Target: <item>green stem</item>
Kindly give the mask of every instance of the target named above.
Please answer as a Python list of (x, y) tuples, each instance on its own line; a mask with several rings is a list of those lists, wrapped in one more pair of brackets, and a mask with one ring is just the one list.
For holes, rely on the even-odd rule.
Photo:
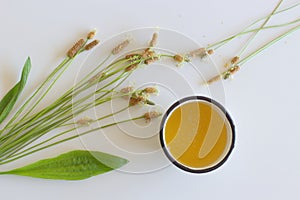
[(261, 26), (258, 28), (246, 43), (242, 49), (240, 51), (238, 55), (240, 57), (249, 46), (251, 43), (252, 42), (253, 42), (255, 38), (258, 34), (264, 27), (268, 22), (270, 19), (274, 14), (279, 7), (283, 1), (284, 0), (280, 0), (273, 10), (268, 16)]
[[(39, 121), (38, 126), (32, 128), (22, 135), (16, 140), (10, 140), (6, 142), (6, 145), (2, 145), (0, 152), (0, 157), (8, 153), (8, 151), (11, 151), (19, 147), (19, 145), (25, 146), (30, 144), (42, 136), (46, 133), (57, 128), (64, 123), (68, 121), (79, 114), (87, 110), (92, 107), (90, 104), (86, 104), (86, 106), (82, 109), (76, 112), (72, 112), (72, 109), (71, 110), (67, 110), (67, 112), (61, 114), (58, 117), (56, 112), (54, 116), (46, 116), (48, 117), (44, 119), (44, 122)], [(100, 101), (102, 102), (98, 101), (97, 105), (107, 102), (113, 99), (112, 97)], [(72, 108), (72, 104), (71, 106), (70, 104), (70, 108)], [(118, 98), (117, 96), (113, 98)], [(66, 114), (71, 113), (68, 115)]]
[(254, 51), (248, 55), (243, 59), (238, 62), (238, 63), (236, 64), (240, 66), (244, 64), (252, 58), (266, 49), (275, 43), (292, 33), (296, 31), (300, 28), (300, 25), (298, 25), (293, 28), (282, 34), (269, 42), (262, 46), (258, 49), (255, 51)]
[[(61, 133), (54, 136), (46, 140), (20, 152), (16, 154), (14, 154), (23, 148), (20, 148), (16, 150), (10, 154), (5, 157), (2, 161), (8, 159), (21, 155), (31, 150), (49, 142), (57, 138), (73, 131), (76, 130), (76, 127), (75, 127)], [(99, 118), (90, 122), (91, 124), (113, 116), (122, 112), (128, 109), (129, 108), (128, 106), (114, 113), (109, 114), (105, 116)], [(67, 125), (72, 125), (76, 126), (76, 123), (71, 123)], [(27, 144), (24, 146), (23, 147), (27, 146)]]
[[(263, 17), (255, 21), (243, 29), (242, 31), (237, 34), (235, 34), (225, 39), (215, 43), (208, 45), (207, 48), (208, 49), (212, 48), (216, 50), (217, 49), (231, 41), (237, 37), (241, 35), (245, 34), (245, 32), (249, 33), (253, 31), (247, 31), (250, 28), (259, 22), (267, 18), (268, 17)], [(300, 5), (300, 3), (296, 3), (296, 4), (285, 9), (276, 12), (272, 15), (276, 15), (289, 10), (294, 8)], [(255, 30), (254, 28), (253, 30)]]
[[(295, 19), (297, 20), (294, 20), (290, 22), (274, 25), (270, 26), (266, 26), (261, 29), (262, 30), (277, 28), (278, 28), (294, 24), (300, 22), (300, 19)], [(254, 29), (253, 29), (239, 33), (226, 39), (222, 41), (221, 42), (225, 44), (225, 42), (228, 42), (233, 39), (237, 37), (238, 36), (244, 35), (250, 33), (254, 32), (260, 29), (261, 28), (256, 28)], [(208, 46), (207, 48), (209, 48)], [(217, 49), (216, 47), (215, 49)]]
[[(69, 116), (66, 116), (67, 113), (64, 113), (60, 116), (46, 116), (48, 117), (44, 119), (44, 122), (39, 121), (38, 125), (40, 125), (41, 126), (34, 127), (26, 133), (30, 133), (28, 134), (24, 134), (15, 141), (9, 141), (7, 145), (6, 146), (1, 148), (0, 155), (1, 156), (7, 154), (9, 150), (10, 152), (15, 150), (16, 149), (20, 149), (22, 148), (18, 145), (25, 146), (26, 146), (30, 144), (42, 136), (46, 133), (58, 127), (65, 122), (70, 120), (71, 119), (75, 116), (87, 110), (92, 107), (90, 104), (86, 104), (86, 107), (85, 107), (78, 112), (76, 113), (72, 113), (72, 109), (68, 111), (71, 112)], [(96, 106), (111, 100), (113, 98), (112, 97), (100, 102), (98, 101)], [(119, 83), (115, 88), (119, 86), (122, 82), (126, 80), (128, 76), (124, 78), (124, 80)], [(110, 83), (103, 87), (104, 88), (114, 83), (114, 81), (111, 81)], [(54, 119), (57, 121), (53, 122), (53, 120), (49, 122), (50, 119)], [(45, 123), (51, 125), (49, 125), (45, 127)], [(119, 81), (119, 78), (115, 79)], [(106, 92), (110, 94), (110, 91)], [(72, 105), (69, 106), (72, 107)], [(54, 114), (57, 115), (57, 113)]]
[[(36, 114), (28, 120), (21, 123), (19, 121), (18, 126), (16, 126), (9, 131), (11, 132), (3, 137), (1, 141), (4, 139), (9, 138), (7, 137), (13, 138), (12, 133), (16, 132), (18, 136), (19, 135), (18, 133), (27, 128), (32, 126), (32, 125), (40, 123), (43, 119), (47, 117), (46, 113), (56, 108), (60, 112), (64, 111), (64, 108), (60, 106), (57, 108), (58, 105), (65, 105), (62, 103), (65, 103), (67, 99), (69, 103), (70, 102), (72, 97), (73, 98), (80, 93), (85, 90), (92, 86), (93, 85), (87, 85), (87, 87), (79, 91), (78, 91), (71, 96), (67, 97), (69, 98), (64, 98), (64, 100), (62, 101), (58, 101), (63, 99), (60, 98), (49, 106), (38, 113)], [(111, 73), (111, 74), (106, 75), (104, 78), (99, 81), (100, 82), (114, 75), (119, 72), (125, 68), (129, 66), (129, 65), (124, 66), (126, 67), (121, 67), (121, 69)], [(108, 68), (117, 64), (124, 62), (124, 59), (122, 59), (115, 62), (107, 67)], [(89, 98), (95, 94), (93, 93), (88, 96), (85, 97), (85, 100)], [(70, 104), (67, 108), (69, 107), (70, 108), (73, 106), (71, 105)], [(107, 84), (104, 88), (110, 85), (111, 84)], [(10, 141), (5, 141), (5, 143), (9, 142)], [(42, 117), (42, 119), (38, 119), (41, 117)], [(56, 113), (54, 112), (54, 114), (58, 114)]]
[(26, 101), (20, 108), (7, 124), (2, 130), (3, 131), (7, 129), (17, 118), (32, 100), (44, 87), (52, 78), (57, 72), (61, 70), (62, 67), (68, 62), (69, 62), (70, 58), (65, 58), (54, 70), (46, 79), (38, 88), (31, 97), (27, 100)]
[(29, 152), (25, 154), (19, 156), (12, 159), (10, 159), (5, 161), (1, 161), (0, 164), (1, 165), (9, 163), (19, 159), (37, 152), (48, 148), (65, 142), (72, 140), (77, 138), (88, 134), (92, 132), (94, 132), (98, 130), (110, 127), (118, 124), (125, 123), (131, 121), (141, 119), (145, 117), (143, 116), (139, 116), (141, 117), (138, 117), (121, 121), (109, 124), (104, 126), (98, 127), (94, 129), (89, 130), (77, 135), (69, 137), (59, 141), (53, 143), (37, 149)]

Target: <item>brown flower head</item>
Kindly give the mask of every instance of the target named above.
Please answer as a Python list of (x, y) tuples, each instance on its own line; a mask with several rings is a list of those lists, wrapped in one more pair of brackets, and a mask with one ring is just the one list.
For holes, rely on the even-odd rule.
[(82, 126), (87, 126), (91, 124), (94, 120), (88, 117), (84, 117), (80, 119), (76, 122), (77, 125)]
[(70, 58), (72, 58), (77, 54), (84, 44), (85, 40), (83, 39), (78, 40), (69, 50), (68, 49), (67, 56)]
[(142, 93), (151, 94), (157, 94), (158, 93), (158, 89), (154, 87), (147, 87), (143, 89), (142, 92)]
[(233, 65), (234, 65), (238, 62), (240, 58), (237, 56), (236, 56), (232, 58), (231, 63)]
[(204, 48), (201, 48), (197, 49), (188, 53), (188, 56), (191, 57), (200, 57), (202, 59), (206, 57), (207, 57), (208, 53), (206, 49)]
[(125, 68), (125, 72), (127, 72), (135, 70), (138, 66), (138, 64), (136, 63), (134, 64), (132, 64)]
[(134, 106), (138, 104), (144, 104), (147, 100), (144, 96), (140, 95), (139, 96), (133, 95), (132, 95), (129, 100), (129, 106)]
[(124, 94), (128, 94), (132, 92), (133, 92), (134, 88), (133, 86), (128, 86), (126, 87), (121, 89), (120, 92)]
[(184, 57), (178, 54), (174, 56), (173, 55), (173, 59), (178, 62), (181, 63), (184, 61)]
[(92, 31), (88, 33), (87, 38), (89, 40), (94, 38), (96, 34), (96, 30), (92, 30)]
[(155, 62), (156, 61), (160, 59), (158, 57), (154, 57), (149, 59), (148, 59), (143, 62), (147, 65), (148, 65)]
[(100, 41), (99, 40), (95, 40), (91, 42), (84, 47), (84, 49), (88, 51), (89, 50), (93, 48), (97, 45), (98, 45)]
[(127, 39), (126, 40), (117, 45), (112, 51), (112, 54), (115, 55), (119, 53), (125, 48), (129, 45), (130, 41), (131, 40)]
[(152, 120), (152, 119), (157, 118), (162, 115), (162, 113), (157, 111), (150, 111), (152, 112), (148, 112), (143, 115), (145, 116), (143, 116), (147, 123), (148, 122)]
[(153, 33), (151, 41), (149, 42), (149, 46), (152, 47), (156, 46), (158, 42), (158, 33), (156, 32), (154, 33)]

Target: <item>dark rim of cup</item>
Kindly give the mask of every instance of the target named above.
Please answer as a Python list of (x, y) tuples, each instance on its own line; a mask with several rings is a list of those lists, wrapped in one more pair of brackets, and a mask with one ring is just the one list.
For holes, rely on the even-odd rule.
[[(162, 119), (160, 127), (160, 142), (163, 150), (168, 159), (176, 166), (185, 171), (193, 173), (206, 173), (214, 170), (218, 168), (224, 164), (226, 162), (234, 148), (235, 138), (235, 126), (232, 119), (226, 110), (221, 104), (214, 100), (208, 97), (202, 96), (189, 96), (177, 101), (167, 110)], [(175, 160), (171, 154), (167, 149), (164, 139), (164, 128), (168, 117), (175, 108), (176, 108), (183, 103), (189, 101), (200, 101), (198, 100), (206, 101), (213, 104), (219, 108), (225, 115), (230, 125), (231, 129), (232, 139), (231, 144), (227, 153), (223, 159), (216, 164), (208, 168), (202, 169), (197, 169), (189, 168), (180, 163), (176, 160)]]

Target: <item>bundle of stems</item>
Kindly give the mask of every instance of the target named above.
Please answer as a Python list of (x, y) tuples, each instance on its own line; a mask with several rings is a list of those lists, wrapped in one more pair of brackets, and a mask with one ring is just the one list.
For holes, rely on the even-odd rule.
[[(62, 137), (81, 126), (85, 126), (105, 119), (122, 112), (135, 105), (140, 104), (155, 105), (148, 98), (151, 94), (156, 93), (156, 89), (149, 87), (143, 89), (135, 90), (131, 87), (124, 88), (117, 93), (116, 90), (130, 75), (136, 69), (141, 65), (149, 64), (167, 55), (157, 54), (149, 48), (139, 53), (137, 53), (120, 58), (111, 63), (104, 66), (109, 57), (117, 54), (129, 44), (129, 40), (126, 40), (114, 48), (109, 56), (76, 84), (51, 104), (36, 113), (32, 113), (35, 108), (43, 99), (68, 67), (77, 56), (85, 51), (89, 50), (98, 44), (98, 40), (95, 40), (88, 44), (87, 42), (95, 32), (91, 32), (85, 41), (81, 39), (68, 51), (67, 56), (40, 86), (36, 91), (23, 105), (0, 132), (0, 165), (8, 163), (49, 147), (71, 140), (103, 128), (126, 122), (133, 120), (144, 119), (148, 121), (159, 116), (159, 112), (154, 111), (146, 113), (144, 115), (133, 118), (115, 122), (83, 132), (79, 134), (68, 137)], [(97, 119), (83, 118), (74, 122), (73, 119), (88, 110), (97, 107), (119, 97), (130, 96), (129, 105), (115, 112), (101, 117)], [(30, 145), (51, 131), (60, 129), (65, 127), (65, 131), (56, 133), (54, 136), (43, 140), (34, 145)], [(88, 90), (97, 85), (96, 90)], [(92, 104), (88, 101), (93, 97), (94, 99)], [(74, 96), (78, 98), (74, 102)]]

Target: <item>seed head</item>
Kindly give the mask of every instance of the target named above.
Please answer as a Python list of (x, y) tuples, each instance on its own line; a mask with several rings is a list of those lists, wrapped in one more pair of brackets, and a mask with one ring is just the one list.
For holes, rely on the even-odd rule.
[(144, 103), (148, 100), (143, 96), (142, 95), (136, 96), (132, 95), (130, 98), (129, 102), (129, 106), (134, 106), (141, 103)]
[(150, 48), (146, 48), (148, 49), (145, 49), (141, 56), (143, 57), (141, 58), (146, 58), (144, 59), (150, 58), (155, 56), (155, 52), (153, 50), (152, 52)]
[(157, 94), (158, 92), (157, 88), (153, 87), (147, 87), (143, 89), (142, 92), (142, 93), (151, 94)]
[(131, 86), (127, 86), (129, 87), (122, 88), (120, 91), (121, 93), (126, 94), (130, 93), (135, 89)]
[(208, 53), (205, 48), (201, 48), (197, 49), (188, 53), (188, 56), (192, 57), (196, 57), (198, 56), (202, 59), (206, 57), (208, 54)]
[(77, 41), (72, 47), (72, 48), (68, 50), (67, 55), (69, 58), (73, 58), (78, 52), (82, 47), (85, 41), (83, 40), (85, 39), (81, 39)]
[(210, 84), (215, 82), (221, 79), (222, 75), (218, 75), (216, 76), (215, 76), (209, 80), (208, 79), (207, 84)]
[(92, 31), (88, 33), (87, 38), (89, 40), (94, 38), (96, 34), (96, 30), (92, 30)]
[(162, 115), (162, 113), (157, 111), (150, 111), (152, 112), (148, 112), (143, 115), (145, 116), (143, 116), (147, 123), (148, 122), (152, 120), (152, 119), (157, 118)]
[(149, 59), (148, 59), (143, 62), (147, 65), (148, 65), (158, 60), (158, 57), (154, 57)]
[(152, 47), (156, 46), (158, 42), (158, 33), (156, 32), (154, 33), (153, 33), (151, 41), (149, 42), (149, 46)]
[(130, 42), (127, 38), (126, 40), (117, 45), (112, 51), (112, 54), (115, 55), (121, 52), (124, 48), (128, 46)]
[(173, 55), (173, 59), (178, 62), (180, 63), (184, 61), (184, 57), (178, 54), (174, 56)]
[(94, 120), (88, 117), (84, 117), (80, 119), (76, 122), (77, 125), (82, 126), (87, 126), (91, 124)]
[(93, 48), (97, 45), (98, 45), (100, 41), (99, 40), (95, 40), (91, 42), (85, 46), (85, 50), (89, 50)]
[(232, 67), (227, 71), (229, 71), (231, 75), (235, 73), (240, 70), (240, 67), (237, 65)]
[(125, 59), (127, 59), (131, 61), (134, 61), (142, 57), (140, 56), (142, 55), (135, 53), (133, 54), (129, 54), (125, 56)]
[(208, 55), (211, 55), (215, 52), (214, 51), (213, 49), (209, 49), (207, 52)]
[(232, 58), (231, 63), (233, 65), (234, 65), (238, 62), (240, 58), (237, 56), (236, 56)]
[(138, 65), (136, 62), (135, 64), (131, 64), (131, 65), (125, 68), (125, 72), (127, 72), (135, 70), (138, 66)]

